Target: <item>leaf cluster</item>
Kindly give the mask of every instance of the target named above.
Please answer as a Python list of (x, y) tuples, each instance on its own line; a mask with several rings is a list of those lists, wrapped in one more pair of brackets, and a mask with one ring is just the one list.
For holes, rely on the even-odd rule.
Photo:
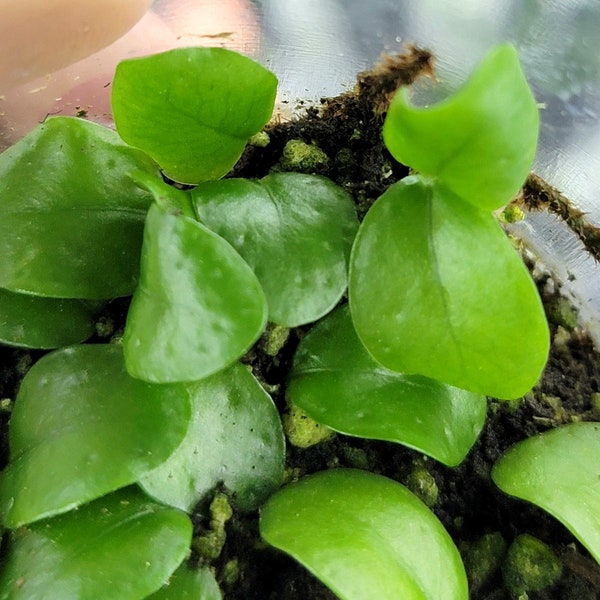
[[(272, 114), (277, 82), (273, 74), (248, 58), (222, 49), (188, 48), (121, 62), (115, 75), (112, 102), (117, 132), (77, 119), (53, 117), (0, 156), (0, 340), (11, 345), (55, 350), (35, 364), (22, 381), (10, 423), (10, 462), (0, 478), (0, 517), (8, 532), (7, 558), (0, 576), (0, 598), (101, 597), (109, 584), (119, 598), (221, 597), (215, 577), (207, 566), (191, 570), (184, 563), (191, 545), (193, 511), (208, 519), (211, 493), (224, 488), (235, 510), (252, 511), (262, 506), (261, 532), (265, 540), (295, 556), (343, 598), (466, 599), (466, 576), (456, 547), (431, 510), (399, 483), (358, 470), (319, 473), (277, 491), (283, 481), (285, 452), (282, 425), (273, 401), (241, 359), (272, 322), (283, 329), (318, 322), (300, 343), (289, 379), (287, 398), (318, 422), (344, 434), (405, 444), (451, 467), (462, 462), (484, 425), (487, 395), (512, 399), (526, 393), (538, 379), (547, 359), (549, 334), (541, 304), (530, 276), (491, 213), (516, 194), (532, 164), (537, 137), (538, 111), (512, 46), (494, 48), (461, 90), (437, 106), (416, 109), (402, 89), (392, 101), (382, 133), (391, 155), (417, 172), (387, 189), (359, 225), (351, 195), (324, 177), (275, 171), (260, 180), (224, 179), (252, 136), (263, 128)], [(546, 442), (521, 446), (498, 463), (494, 476), (502, 489), (539, 503), (565, 522), (598, 558), (598, 539), (588, 532), (590, 513), (577, 509), (577, 483), (555, 497), (548, 456), (567, 446), (566, 471), (575, 448), (598, 448), (598, 427), (584, 423)], [(110, 299), (132, 296), (122, 342), (86, 345), (99, 310)], [(588, 464), (576, 468), (574, 479), (598, 487)], [(544, 473), (531, 484), (530, 472)]]

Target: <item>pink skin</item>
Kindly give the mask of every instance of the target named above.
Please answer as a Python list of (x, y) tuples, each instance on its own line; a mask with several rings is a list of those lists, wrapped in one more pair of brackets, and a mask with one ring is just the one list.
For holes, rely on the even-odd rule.
[[(258, 20), (247, 0), (162, 0), (159, 10), (150, 10), (124, 35), (109, 46), (94, 53), (94, 47), (86, 57), (71, 65), (63, 53), (52, 63), (70, 65), (49, 74), (11, 88), (0, 96), (0, 151), (14, 143), (32, 129), (48, 115), (66, 115), (85, 114), (92, 120), (106, 124), (112, 124), (110, 108), (110, 86), (116, 64), (124, 58), (150, 54), (181, 46), (224, 46), (251, 55), (255, 53), (260, 42)], [(73, 2), (73, 0), (0, 0), (0, 9), (4, 2)], [(24, 60), (34, 61), (28, 54), (24, 59), (13, 60), (13, 66), (22, 73)], [(0, 82), (12, 79), (0, 67)], [(26, 67), (32, 72), (45, 68), (37, 64)], [(78, 46), (77, 53), (71, 55), (76, 61), (82, 54)], [(0, 37), (0, 56), (3, 45)], [(121, 0), (103, 0), (108, 3)], [(138, 0), (147, 4), (151, 0)]]

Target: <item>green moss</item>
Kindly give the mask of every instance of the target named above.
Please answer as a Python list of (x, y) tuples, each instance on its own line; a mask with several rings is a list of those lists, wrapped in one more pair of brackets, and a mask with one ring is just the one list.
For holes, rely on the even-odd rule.
[(525, 218), (525, 214), (523, 210), (519, 207), (514, 205), (509, 205), (502, 211), (501, 216), (503, 221), (507, 223), (514, 223), (522, 220)]
[(284, 415), (282, 420), (285, 433), (290, 443), (294, 446), (301, 448), (307, 448), (332, 438), (335, 434), (332, 430), (325, 426), (318, 423), (292, 403), (289, 403), (287, 412)]
[(192, 545), (193, 549), (199, 554), (202, 559), (208, 562), (218, 559), (226, 539), (225, 524), (232, 516), (233, 512), (226, 495), (222, 493), (217, 493), (213, 499), (209, 507), (210, 517), (210, 522), (208, 530), (204, 533), (194, 538)]
[(500, 568), (507, 550), (507, 545), (502, 535), (498, 532), (493, 532), (482, 536), (471, 545), (465, 553), (464, 560), (467, 573), (471, 588), (478, 589), (488, 581)]
[(404, 482), (407, 487), (429, 507), (432, 508), (437, 502), (439, 494), (439, 490), (435, 479), (425, 467), (421, 466), (416, 466), (410, 473)]
[(287, 142), (284, 148), (280, 165), (283, 170), (307, 173), (317, 173), (323, 171), (329, 164), (329, 157), (317, 146), (313, 144), (308, 144), (299, 139), (295, 139)]
[(290, 333), (290, 328), (274, 324), (270, 325), (261, 342), (261, 346), (265, 353), (272, 357), (276, 356), (280, 351), (288, 340)]
[(260, 131), (253, 136), (249, 141), (249, 144), (256, 147), (263, 148), (267, 147), (270, 142), (270, 136), (264, 131)]
[(562, 572), (562, 565), (559, 559), (549, 547), (538, 539), (528, 534), (524, 534), (517, 537), (509, 548), (502, 569), (503, 578), (506, 586), (512, 597), (516, 599), (530, 592), (537, 592), (553, 585), (559, 580)]

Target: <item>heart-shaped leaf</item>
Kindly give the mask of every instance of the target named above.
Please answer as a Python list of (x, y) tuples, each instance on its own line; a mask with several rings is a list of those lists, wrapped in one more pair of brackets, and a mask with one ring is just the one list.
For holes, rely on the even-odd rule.
[(425, 108), (418, 108), (410, 105), (406, 88), (399, 90), (391, 104), (383, 128), (384, 142), (395, 159), (422, 173), (436, 178), (460, 197), (478, 207), (491, 211), (504, 205), (518, 192), (532, 165), (536, 149), (539, 121), (539, 111), (521, 68), (515, 48), (509, 45), (501, 45), (491, 50), (461, 90), (441, 103)]
[(140, 482), (147, 493), (164, 503), (189, 511), (221, 482), (233, 493), (236, 506), (242, 510), (255, 510), (276, 489), (281, 485), (285, 453), (283, 432), (279, 415), (271, 399), (246, 367), (238, 363), (206, 379), (188, 385), (192, 402), (192, 418), (186, 438), (167, 461), (143, 477)]
[(191, 183), (220, 178), (228, 172), (240, 156), (248, 140), (263, 127), (271, 117), (278, 82), (273, 74), (249, 58), (223, 48), (179, 48), (155, 55), (122, 61), (117, 67), (112, 90), (112, 109), (117, 130), (125, 141), (144, 150), (157, 161), (169, 177), (180, 182)]
[(133, 183), (128, 174), (134, 171), (141, 171), (158, 178), (158, 168), (145, 154), (125, 145), (114, 131), (80, 119), (57, 117), (49, 119), (23, 139), (0, 155), (0, 286), (13, 291), (64, 298), (89, 298), (102, 299), (130, 295), (137, 282), (144, 218), (153, 196)]
[(540, 435), (526, 439), (509, 449), (494, 465), (492, 475), (494, 482), (506, 493), (536, 504), (554, 516), (566, 526), (600, 563), (600, 457), (600, 423), (585, 422), (565, 425)]
[(48, 349), (78, 343), (91, 336), (94, 330), (94, 307), (80, 300), (48, 298), (15, 293), (0, 288), (0, 342), (10, 345), (31, 348)]
[(218, 584), (212, 571), (207, 567), (202, 567), (193, 569), (184, 564), (182, 564), (169, 579), (169, 582), (145, 600), (222, 600), (222, 595)]
[(326, 317), (302, 340), (295, 356), (287, 393), (292, 402), (317, 421), (339, 432), (360, 437), (397, 442), (419, 450), (450, 466), (455, 466), (461, 462), (477, 438), (484, 424), (487, 405), (485, 397), (461, 390), (421, 376), (405, 375), (387, 369), (376, 363), (361, 344), (355, 333), (347, 306), (343, 306)]
[(269, 319), (278, 324), (291, 327), (314, 321), (328, 312), (338, 301), (347, 287), (347, 263), (358, 222), (352, 199), (344, 190), (323, 177), (293, 173), (280, 173), (268, 176), (258, 181), (230, 179), (202, 184), (193, 191), (192, 195), (200, 221), (227, 240), (253, 269), (264, 290), (269, 308)]
[(22, 382), (11, 418), (9, 432), (10, 462), (0, 478), (0, 507), (3, 525), (15, 527), (66, 511), (136, 481), (147, 472), (164, 462), (184, 438), (190, 419), (190, 399), (184, 385), (153, 386), (134, 379), (126, 373), (121, 347), (116, 345), (88, 345), (59, 350), (45, 356), (32, 367)]
[(178, 566), (189, 551), (193, 527), (188, 516), (179, 510), (164, 507), (150, 500), (135, 488), (127, 488), (106, 496), (66, 514), (15, 530), (10, 534), (3, 569), (0, 575), (0, 598), (8, 600), (27, 600), (47, 598), (66, 600), (95, 600), (109, 597), (121, 600), (138, 600), (156, 591)]
[(266, 541), (294, 557), (344, 600), (362, 600), (369, 598), (385, 600), (464, 600), (468, 598), (467, 581), (459, 553), (448, 534), (433, 513), (415, 496), (402, 485), (384, 477), (356, 470), (334, 469), (312, 475), (287, 486), (272, 496), (260, 512), (260, 533)]
[(195, 381), (208, 376), (230, 365), (245, 353), (258, 338), (265, 327), (267, 316), (266, 300), (256, 276), (235, 250), (223, 239), (193, 219), (154, 203), (148, 213), (143, 244), (140, 282), (130, 306), (123, 342), (127, 367), (130, 374), (140, 379), (153, 382)]
[(418, 176), (411, 176), (391, 186), (370, 209), (359, 229), (352, 252), (349, 279), (349, 297), (352, 316), (359, 338), (376, 360), (388, 368), (403, 373), (424, 375), (467, 390), (506, 399), (522, 396), (536, 383), (546, 362), (549, 346), (549, 333), (542, 305), (533, 281), (520, 258), (491, 214), (477, 210), (438, 185), (429, 183)]

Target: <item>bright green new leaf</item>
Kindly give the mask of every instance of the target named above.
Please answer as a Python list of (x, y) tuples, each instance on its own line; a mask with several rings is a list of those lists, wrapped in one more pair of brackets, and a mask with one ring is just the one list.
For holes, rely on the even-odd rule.
[(386, 600), (463, 600), (468, 598), (467, 582), (460, 556), (450, 537), (436, 517), (421, 501), (402, 485), (384, 477), (356, 470), (338, 469), (318, 473), (287, 486), (270, 498), (261, 511), (260, 530), (262, 537), (269, 543), (291, 555), (306, 567), (343, 600), (363, 600), (367, 598)]
[(186, 514), (173, 508), (167, 508), (151, 501), (135, 488), (127, 488), (106, 496), (66, 514), (13, 531), (10, 535), (0, 580), (0, 599), (5, 600), (97, 600), (103, 598), (117, 598), (121, 600), (138, 600), (156, 591), (178, 566), (189, 551), (192, 533), (192, 523)]
[(192, 195), (200, 221), (227, 240), (240, 254), (253, 269), (265, 292), (269, 308), (269, 320), (284, 326), (292, 327), (314, 321), (324, 315), (338, 302), (347, 286), (347, 264), (352, 243), (358, 227), (358, 222), (352, 199), (344, 190), (323, 177), (293, 173), (280, 173), (268, 176), (258, 181), (230, 179), (202, 184), (193, 191)]
[(302, 340), (295, 356), (287, 393), (292, 402), (317, 421), (339, 432), (366, 438), (387, 440), (403, 444), (421, 451), (450, 466), (455, 466), (461, 462), (477, 438), (484, 424), (487, 404), (485, 397), (461, 390), (421, 376), (401, 374), (387, 369), (376, 363), (363, 347), (355, 333), (347, 305), (327, 316)]
[(266, 300), (256, 276), (240, 256), (225, 240), (190, 218), (154, 203), (148, 213), (143, 243), (140, 282), (130, 306), (123, 342), (127, 368), (130, 374), (142, 380), (161, 383), (199, 380), (230, 365), (245, 353), (259, 337), (265, 326), (267, 317)]
[(262, 129), (271, 117), (276, 93), (277, 80), (272, 73), (247, 57), (222, 48), (179, 48), (155, 55), (122, 61), (117, 67), (112, 90), (112, 110), (117, 130), (125, 141), (144, 150), (157, 161), (169, 177), (179, 182), (192, 183), (220, 178), (230, 170), (240, 156), (250, 137)]
[(383, 129), (384, 141), (394, 158), (420, 172), (437, 179), (463, 199), (482, 209), (493, 210), (505, 205), (518, 191), (530, 169), (535, 155), (539, 123), (539, 112), (520, 65), (516, 49), (509, 45), (501, 45), (491, 50), (461, 89), (441, 103), (425, 108), (414, 107), (409, 102), (406, 88), (400, 89), (391, 103)]
[(495, 483), (506, 493), (528, 501), (539, 506), (561, 521), (600, 563), (600, 422), (582, 422), (562, 426), (540, 435), (526, 439), (509, 449), (495, 464), (491, 474)]
[(546, 362), (549, 345), (549, 333), (542, 305), (534, 284), (522, 261), (492, 216), (460, 201), (449, 191), (413, 175), (390, 187), (374, 204), (361, 225), (352, 251), (349, 280), (349, 297), (352, 316), (359, 338), (375, 359), (389, 369), (408, 374), (420, 374), (468, 390), (505, 399), (520, 397), (536, 383)]
[(145, 154), (125, 145), (114, 131), (80, 119), (57, 117), (49, 119), (23, 139), (0, 155), (0, 287), (14, 291), (63, 298), (87, 298), (102, 299), (130, 295), (135, 288), (139, 271), (139, 260), (144, 221), (152, 196), (134, 184), (128, 175), (134, 171), (141, 171), (155, 177), (159, 176), (157, 167)]
[(11, 418), (9, 431), (10, 463), (0, 477), (0, 508), (3, 525), (12, 528), (66, 511), (134, 482), (168, 458), (184, 437), (190, 420), (190, 399), (184, 385), (153, 386), (131, 378), (125, 370), (121, 347), (116, 345), (88, 345), (59, 350), (45, 356), (32, 367), (22, 382)]
[(219, 586), (212, 571), (208, 567), (190, 568), (186, 564), (182, 564), (169, 579), (168, 583), (159, 590), (147, 598), (147, 600), (222, 600), (222, 595)]
[(192, 406), (192, 419), (185, 439), (167, 461), (143, 477), (140, 482), (145, 491), (161, 502), (189, 511), (221, 482), (233, 494), (236, 506), (243, 510), (254, 510), (276, 489), (281, 485), (285, 453), (283, 432), (279, 415), (271, 399), (246, 367), (238, 363), (210, 377), (188, 385)]
[(94, 330), (94, 308), (81, 300), (49, 298), (16, 293), (0, 288), (0, 342), (9, 345), (31, 348), (48, 349), (69, 345), (84, 341), (91, 336)]

